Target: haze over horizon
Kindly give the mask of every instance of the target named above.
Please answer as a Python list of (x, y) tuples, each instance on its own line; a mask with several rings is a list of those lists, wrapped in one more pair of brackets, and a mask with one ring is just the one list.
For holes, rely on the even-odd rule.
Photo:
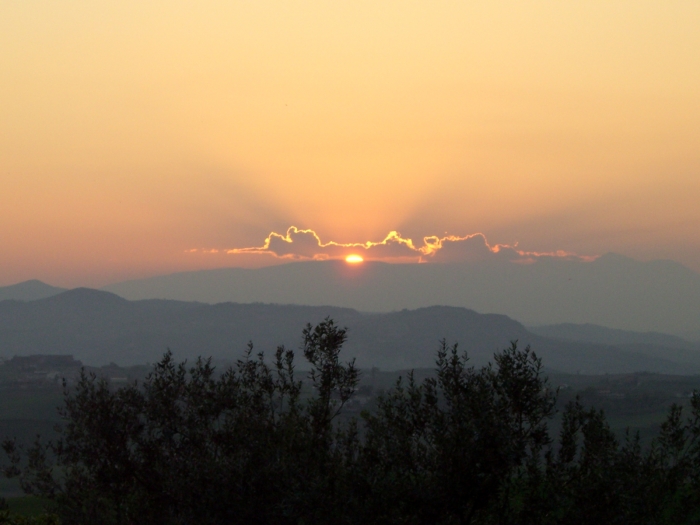
[(505, 246), (503, 252), (593, 257), (613, 251), (640, 260), (671, 259), (700, 272), (699, 206), (700, 180), (700, 3), (621, 0), (615, 3), (493, 2), (483, 5), (458, 2), (236, 2), (92, 2), (27, 0), (0, 4), (0, 101), (0, 287), (34, 278), (62, 287), (93, 286), (188, 270), (284, 263), (287, 259), (227, 251), (260, 245), (272, 231), (284, 236), (290, 225), (314, 231), (324, 243), (381, 243), (392, 230), (421, 247), (423, 237), (467, 237), (481, 232), (486, 247)]

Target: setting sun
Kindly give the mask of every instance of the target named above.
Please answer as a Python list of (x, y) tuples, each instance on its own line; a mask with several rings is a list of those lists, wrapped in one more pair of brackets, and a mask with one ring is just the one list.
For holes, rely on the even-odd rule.
[(347, 263), (354, 264), (362, 263), (364, 260), (362, 256), (355, 254), (351, 254), (346, 257), (345, 260)]

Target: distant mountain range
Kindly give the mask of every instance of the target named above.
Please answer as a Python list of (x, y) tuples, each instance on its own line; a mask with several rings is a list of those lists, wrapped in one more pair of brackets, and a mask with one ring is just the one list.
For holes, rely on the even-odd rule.
[(229, 301), (313, 305), (333, 305), (368, 312), (387, 312), (408, 308), (413, 309), (435, 305), (466, 307), (484, 313), (502, 313), (531, 326), (564, 323), (589, 323), (635, 331), (657, 331), (686, 337), (700, 333), (700, 274), (672, 261), (641, 262), (615, 254), (608, 254), (592, 262), (544, 257), (530, 265), (498, 260), (455, 264), (392, 264), (369, 262), (358, 265), (349, 265), (342, 261), (307, 261), (257, 269), (232, 268), (182, 273), (114, 284), (103, 288), (128, 299), (167, 299), (216, 303)]
[(0, 356), (70, 353), (87, 364), (99, 365), (114, 362), (121, 365), (138, 364), (157, 361), (168, 347), (180, 359), (202, 355), (230, 361), (239, 358), (250, 340), (269, 356), (280, 343), (298, 350), (305, 323), (314, 324), (329, 316), (342, 326), (347, 326), (349, 339), (344, 351), (345, 359), (356, 357), (359, 366), (366, 368), (375, 366), (387, 370), (432, 367), (439, 340), (443, 338), (467, 351), (476, 366), (486, 364), (495, 352), (517, 339), (521, 345), (530, 344), (548, 368), (564, 372), (599, 373), (619, 373), (645, 371), (675, 374), (700, 374), (700, 346), (670, 336), (608, 331), (602, 327), (540, 326), (532, 331), (505, 315), (481, 314), (465, 308), (440, 306), (371, 314), (341, 307), (228, 303), (212, 304), (167, 300), (147, 300), (129, 301), (111, 293), (88, 289), (76, 289), (32, 301), (7, 300), (0, 302)]
[(609, 328), (591, 324), (584, 324), (562, 323), (562, 324), (528, 327), (530, 332), (550, 338), (571, 341), (621, 346), (630, 345), (652, 345), (683, 349), (694, 349), (700, 346), (698, 343), (693, 343), (679, 337), (657, 332), (635, 332)]
[(29, 280), (17, 284), (4, 287), (0, 287), (0, 301), (9, 300), (14, 300), (29, 301), (46, 298), (61, 293), (67, 289), (51, 286), (38, 280)]

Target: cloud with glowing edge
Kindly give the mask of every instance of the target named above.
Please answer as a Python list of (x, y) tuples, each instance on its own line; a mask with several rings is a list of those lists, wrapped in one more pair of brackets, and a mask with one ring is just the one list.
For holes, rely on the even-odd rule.
[(390, 231), (381, 242), (367, 241), (363, 243), (340, 243), (333, 241), (324, 243), (313, 229), (301, 229), (291, 225), (284, 234), (271, 232), (260, 246), (238, 248), (201, 250), (195, 249), (186, 251), (212, 254), (219, 253), (242, 255), (247, 254), (268, 255), (279, 259), (296, 260), (318, 260), (343, 259), (350, 254), (359, 254), (366, 260), (375, 260), (389, 262), (410, 262), (421, 263), (436, 262), (449, 263), (486, 260), (493, 258), (505, 259), (515, 263), (531, 263), (542, 258), (553, 258), (586, 261), (593, 261), (598, 256), (583, 256), (572, 252), (560, 250), (549, 252), (539, 252), (522, 250), (516, 245), (498, 244), (490, 245), (485, 235), (479, 232), (463, 236), (449, 235), (443, 237), (435, 236), (427, 236), (422, 238), (422, 245), (416, 246), (411, 238), (404, 238), (398, 231)]

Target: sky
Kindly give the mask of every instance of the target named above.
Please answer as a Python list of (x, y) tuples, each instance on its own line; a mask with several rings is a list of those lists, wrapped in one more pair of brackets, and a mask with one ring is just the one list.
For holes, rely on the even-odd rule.
[(420, 247), (424, 237), (480, 236), (486, 246), (508, 246), (527, 253), (563, 253), (591, 257), (612, 251), (640, 259), (674, 259), (700, 272), (700, 3), (696, 1), (411, 1), (150, 1), (7, 1), (0, 3), (0, 286), (34, 278), (61, 286), (100, 286), (126, 279), (203, 268), (280, 263), (288, 259), (234, 251), (261, 246), (272, 231), (284, 236), (290, 226), (313, 231), (323, 243), (380, 243), (393, 230)]

